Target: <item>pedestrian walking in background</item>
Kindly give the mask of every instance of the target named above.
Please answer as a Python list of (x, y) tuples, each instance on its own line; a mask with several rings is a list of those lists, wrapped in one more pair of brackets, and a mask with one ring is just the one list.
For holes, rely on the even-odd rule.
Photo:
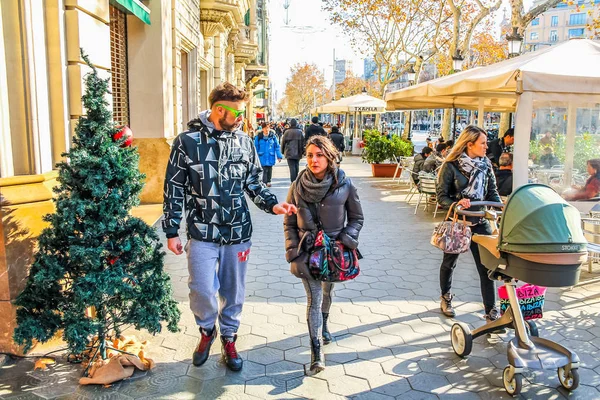
[(263, 170), (263, 181), (269, 188), (271, 185), (273, 167), (276, 162), (280, 162), (284, 157), (281, 153), (279, 141), (274, 131), (270, 129), (268, 124), (262, 122), (262, 130), (254, 138), (255, 145)]
[(164, 217), (162, 225), (168, 241), (168, 249), (178, 256), (184, 251), (178, 232), (183, 215), (184, 203), (188, 240), (185, 250), (187, 254), (189, 274), (190, 306), (201, 334), (200, 342), (191, 357), (195, 367), (204, 364), (208, 358), (211, 346), (217, 335), (216, 323), (218, 318), (222, 345), (222, 355), (229, 370), (238, 371), (242, 368), (243, 362), (235, 347), (245, 295), (245, 278), (251, 243), (252, 224), (244, 195), (244, 191), (259, 208), (268, 213), (283, 214), (296, 212), (296, 207), (287, 203), (278, 203), (277, 199), (261, 182), (262, 169), (252, 140), (239, 129), (248, 99), (248, 93), (226, 82), (217, 86), (209, 95), (210, 110), (201, 112), (198, 118), (188, 122), (188, 131), (179, 134), (174, 141), (166, 172), (164, 187)]
[(358, 245), (358, 237), (363, 225), (363, 212), (356, 188), (342, 170), (337, 167), (337, 150), (327, 137), (315, 136), (306, 145), (307, 168), (300, 173), (297, 179), (290, 187), (287, 198), (288, 203), (296, 205), (298, 210), (297, 214), (284, 217), (284, 225), (286, 260), (290, 263), (291, 273), (302, 280), (307, 294), (307, 321), (311, 344), (311, 371), (318, 372), (324, 370), (325, 364), (322, 346), (331, 342), (332, 338), (327, 326), (332, 297), (333, 283), (316, 280), (311, 276), (308, 266), (308, 256), (312, 248), (319, 225), (313, 216), (311, 207), (319, 210), (317, 214), (323, 229), (328, 237), (341, 243), (351, 249), (356, 249)]
[(304, 140), (307, 144), (311, 137), (312, 137), (316, 135), (325, 136), (327, 136), (327, 134), (323, 128), (319, 123), (318, 117), (314, 116), (316, 117), (312, 117), (311, 121), (312, 123), (306, 128)]
[[(470, 211), (479, 211), (481, 207), (471, 208), (471, 201), (484, 201), (501, 202), (490, 160), (486, 157), (487, 143), (487, 135), (485, 131), (478, 127), (471, 125), (465, 128), (441, 168), (437, 180), (437, 202), (448, 209), (455, 203), (462, 206)], [(496, 293), (494, 282), (488, 277), (487, 270), (481, 262), (478, 244), (471, 242), (470, 247), (479, 276), (486, 320), (491, 321), (495, 320), (501, 316), (496, 306)], [(454, 318), (455, 312), (452, 304), (453, 296), (451, 290), (453, 272), (456, 266), (459, 255), (455, 254), (444, 253), (443, 259), (440, 269), (441, 309), (444, 315)], [(492, 235), (492, 227), (488, 220), (482, 218), (468, 217), (468, 221), (472, 224), (470, 228), (473, 234)]]
[(342, 155), (345, 149), (345, 140), (343, 135), (341, 134), (337, 125), (335, 125), (331, 128), (331, 132), (329, 136), (339, 153), (338, 161), (337, 159), (338, 164), (341, 163), (343, 158)]
[(290, 128), (285, 130), (281, 143), (281, 151), (287, 160), (288, 166), (290, 173), (290, 181), (294, 182), (298, 176), (299, 170), (299, 162), (303, 155), (304, 150), (303, 141), (303, 135), (302, 130), (298, 128), (298, 124), (296, 119), (291, 119), (290, 124)]

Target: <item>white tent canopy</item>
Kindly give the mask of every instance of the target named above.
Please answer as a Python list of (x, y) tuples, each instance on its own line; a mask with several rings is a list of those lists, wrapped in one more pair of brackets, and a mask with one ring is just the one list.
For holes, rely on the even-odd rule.
[[(514, 188), (527, 183), (528, 175), (527, 163), (534, 105), (539, 106), (544, 103), (557, 102), (568, 104), (567, 145), (566, 164), (571, 164), (574, 156), (574, 146), (576, 130), (577, 107), (600, 103), (600, 43), (586, 39), (577, 39), (488, 66), (461, 72), (386, 94), (387, 110), (406, 110), (440, 108), (454, 108), (475, 109), (479, 111), (480, 125), (485, 111), (516, 111), (514, 158)], [(570, 165), (565, 166), (566, 177), (570, 177)]]
[[(343, 98), (321, 106), (320, 106), (310, 111), (314, 113), (347, 114), (354, 114), (354, 121), (361, 120), (362, 113), (371, 114), (377, 114), (386, 112), (385, 108), (386, 104), (384, 100), (373, 97), (363, 93), (345, 98)], [(358, 145), (359, 140), (353, 140), (353, 154), (359, 154), (360, 152)], [(359, 137), (359, 124), (355, 122), (353, 135), (355, 139)], [(345, 129), (349, 129), (347, 125)]]
[(402, 110), (432, 108), (460, 108), (477, 110), (483, 105), (485, 111), (516, 111), (518, 97), (525, 92), (587, 95), (597, 96), (600, 92), (600, 43), (589, 40), (578, 39), (566, 42), (485, 67), (475, 68), (386, 94), (387, 110)]
[(362, 93), (347, 98), (343, 98), (324, 105), (317, 108), (318, 112), (323, 113), (346, 113), (350, 112), (379, 113), (385, 112), (386, 101)]

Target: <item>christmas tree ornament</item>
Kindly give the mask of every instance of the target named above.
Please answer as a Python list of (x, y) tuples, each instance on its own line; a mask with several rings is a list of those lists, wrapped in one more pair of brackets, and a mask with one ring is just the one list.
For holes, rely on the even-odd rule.
[(117, 129), (119, 129), (113, 136), (113, 141), (117, 141), (124, 137), (125, 137), (125, 141), (121, 144), (121, 147), (128, 147), (132, 144), (133, 138), (133, 133), (131, 129), (127, 126), (123, 126), (119, 128)]
[[(138, 205), (144, 178), (138, 167), (139, 159), (137, 148), (116, 146), (111, 134), (116, 131), (106, 97), (109, 85), (108, 79), (101, 79), (86, 55), (82, 53), (82, 57), (93, 72), (85, 76), (85, 92), (82, 99), (86, 114), (79, 119), (70, 152), (63, 154), (65, 160), (57, 165), (59, 176), (54, 198), (55, 212), (43, 217), (49, 226), (38, 236), (38, 245), (25, 288), (15, 301), (17, 307), (17, 326), (14, 332), (14, 340), (28, 351), (35, 341), (46, 342), (60, 331), (72, 354), (91, 355), (90, 366), (98, 358), (107, 359), (107, 350), (111, 349), (115, 339), (129, 326), (155, 333), (161, 332), (164, 322), (168, 331), (177, 332), (180, 312), (172, 295), (170, 278), (163, 268), (165, 255), (157, 231), (129, 213), (133, 207)], [(127, 146), (129, 128), (120, 130), (127, 139), (123, 144)]]

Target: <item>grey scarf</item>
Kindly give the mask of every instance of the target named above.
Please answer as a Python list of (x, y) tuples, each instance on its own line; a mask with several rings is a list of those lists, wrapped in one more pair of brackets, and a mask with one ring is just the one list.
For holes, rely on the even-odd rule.
[(459, 169), (465, 176), (469, 178), (469, 182), (462, 192), (462, 197), (475, 201), (481, 201), (485, 199), (487, 180), (487, 171), (491, 166), (488, 159), (485, 157), (470, 158), (465, 152), (457, 159)]
[(308, 203), (320, 203), (330, 189), (333, 183), (333, 176), (331, 173), (327, 173), (323, 180), (319, 181), (307, 167), (298, 177), (296, 183), (296, 192), (298, 196)]

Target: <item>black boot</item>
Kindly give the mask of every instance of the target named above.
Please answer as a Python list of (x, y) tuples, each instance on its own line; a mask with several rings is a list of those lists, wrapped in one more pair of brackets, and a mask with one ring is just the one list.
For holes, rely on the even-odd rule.
[(328, 319), (329, 313), (322, 313), (323, 318), (322, 331), (323, 345), (326, 345), (332, 342), (332, 337), (329, 331), (328, 326)]
[(211, 331), (200, 328), (201, 337), (200, 342), (197, 347), (193, 354), (192, 363), (196, 366), (200, 366), (204, 364), (207, 360), (209, 356), (211, 346), (217, 335), (217, 330), (213, 327)]
[(310, 369), (314, 374), (319, 373), (325, 369), (325, 361), (322, 347), (320, 338), (311, 338), (311, 364)]
[(225, 337), (221, 336), (222, 348), (222, 356), (225, 361), (227, 368), (233, 371), (240, 371), (243, 365), (243, 361), (236, 350), (235, 343), (237, 339), (237, 334), (232, 337)]

